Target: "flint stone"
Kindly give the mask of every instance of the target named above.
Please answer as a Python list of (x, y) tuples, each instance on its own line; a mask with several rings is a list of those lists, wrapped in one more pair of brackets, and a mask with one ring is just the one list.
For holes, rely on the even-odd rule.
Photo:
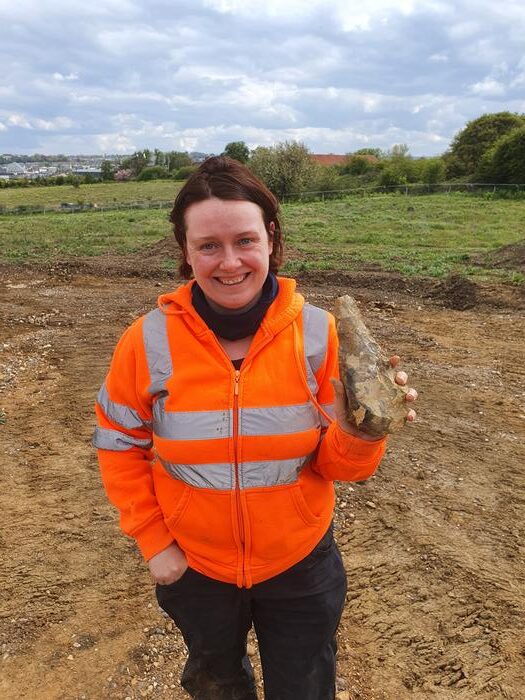
[(366, 327), (355, 300), (348, 295), (337, 298), (335, 305), (336, 326), (339, 339), (339, 361), (340, 375), (348, 401), (347, 418), (358, 430), (377, 437), (396, 431), (405, 424), (408, 412), (405, 400), (407, 389), (395, 383), (396, 370), (390, 366), (387, 358)]

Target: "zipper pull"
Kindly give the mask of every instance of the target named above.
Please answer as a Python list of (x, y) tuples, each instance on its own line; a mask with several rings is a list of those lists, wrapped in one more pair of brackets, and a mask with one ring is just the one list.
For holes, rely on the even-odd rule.
[(235, 374), (234, 394), (236, 396), (238, 396), (239, 392), (239, 385), (240, 371), (236, 369)]

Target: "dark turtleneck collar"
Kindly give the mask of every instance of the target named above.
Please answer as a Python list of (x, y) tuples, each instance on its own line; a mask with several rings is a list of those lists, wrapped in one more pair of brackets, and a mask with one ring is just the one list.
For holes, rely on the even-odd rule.
[(238, 340), (255, 334), (268, 308), (277, 296), (279, 289), (278, 283), (275, 275), (270, 271), (263, 285), (260, 298), (252, 307), (239, 313), (221, 313), (213, 309), (208, 302), (200, 286), (195, 282), (191, 287), (192, 303), (195, 309), (211, 330), (218, 336), (230, 340)]

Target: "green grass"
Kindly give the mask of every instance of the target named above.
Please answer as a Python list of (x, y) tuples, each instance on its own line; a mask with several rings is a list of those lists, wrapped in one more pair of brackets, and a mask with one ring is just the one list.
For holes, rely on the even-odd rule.
[[(525, 207), (522, 201), (484, 199), (463, 194), (447, 195), (439, 194), (413, 197), (394, 195), (354, 196), (330, 202), (292, 203), (283, 206), (283, 217), (287, 243), (294, 253), (282, 271), (291, 275), (303, 270), (357, 270), (370, 264), (408, 276), (419, 275), (442, 277), (452, 272), (465, 274), (479, 279), (502, 280), (520, 283), (524, 281), (523, 275), (516, 271), (491, 268), (486, 260), (481, 266), (473, 264), (473, 255), (483, 262), (485, 254), (502, 246), (523, 240), (525, 228)], [(0, 217), (0, 261), (41, 261), (73, 256), (94, 256), (109, 252), (120, 254), (129, 253), (172, 234), (166, 210), (132, 210), (70, 214), (54, 213), (22, 216), (8, 215)], [(129, 183), (136, 187), (160, 183)], [(99, 186), (122, 188), (121, 184)]]
[(42, 261), (74, 256), (95, 256), (105, 253), (126, 254), (158, 241), (171, 233), (171, 225), (167, 218), (168, 214), (167, 210), (134, 210), (126, 211), (91, 212), (72, 214), (43, 214), (19, 216), (0, 216), (0, 260), (18, 262)]
[(169, 180), (159, 180), (140, 182), (118, 182), (96, 183), (75, 188), (69, 185), (57, 186), (17, 188), (6, 188), (0, 189), (0, 206), (11, 208), (23, 205), (57, 207), (61, 202), (103, 205), (138, 201), (167, 201), (174, 200), (176, 194), (182, 186), (181, 182)]
[(291, 260), (286, 267), (292, 272), (303, 269), (357, 269), (364, 263), (379, 265), (386, 270), (397, 271), (405, 275), (425, 275), (439, 277), (455, 272), (483, 278), (523, 281), (523, 276), (516, 272), (473, 266), (471, 256), (483, 255), (502, 246), (523, 240), (525, 228), (525, 207), (521, 201), (489, 200), (462, 194), (448, 195), (435, 195), (408, 197), (397, 195), (352, 196), (340, 201), (288, 204), (283, 207), (288, 244), (300, 253), (300, 260)]

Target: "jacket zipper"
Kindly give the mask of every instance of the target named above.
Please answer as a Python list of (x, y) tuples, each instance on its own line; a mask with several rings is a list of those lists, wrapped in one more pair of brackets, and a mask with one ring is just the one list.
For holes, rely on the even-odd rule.
[(242, 505), (240, 499), (240, 482), (239, 473), (238, 450), (239, 411), (238, 406), (240, 370), (235, 371), (233, 418), (234, 463), (235, 467), (235, 489), (236, 505), (238, 521), (239, 534), (242, 547), (242, 586), (245, 582), (245, 551), (244, 526), (242, 510)]

